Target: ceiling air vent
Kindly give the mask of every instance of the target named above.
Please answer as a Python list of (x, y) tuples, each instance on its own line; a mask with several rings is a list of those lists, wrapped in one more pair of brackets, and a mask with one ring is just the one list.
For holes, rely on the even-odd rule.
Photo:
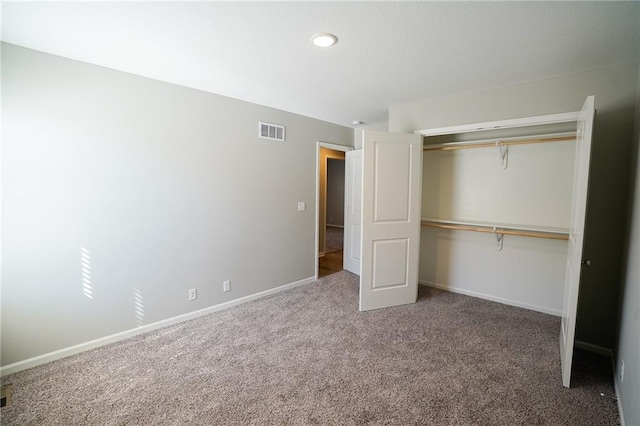
[(259, 138), (271, 139), (272, 140), (285, 141), (285, 127), (280, 125), (272, 124), (263, 122), (259, 122), (259, 135), (258, 133)]

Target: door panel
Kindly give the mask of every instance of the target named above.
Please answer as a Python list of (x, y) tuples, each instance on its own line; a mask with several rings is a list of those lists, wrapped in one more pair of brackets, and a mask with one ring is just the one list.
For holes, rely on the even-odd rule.
[(418, 265), (419, 255), (422, 166), (422, 138), (417, 135), (365, 131), (363, 136), (362, 211), (362, 249), (360, 291), (360, 310), (368, 310), (415, 302), (417, 295)]
[(570, 386), (578, 298), (580, 283), (580, 277), (583, 249), (583, 243), (587, 201), (592, 131), (595, 112), (593, 96), (589, 96), (586, 100), (581, 112), (581, 116), (578, 120), (576, 142), (576, 154), (572, 198), (572, 205), (566, 274), (560, 337), (560, 347), (563, 384), (566, 388)]
[(411, 178), (411, 146), (387, 143), (376, 143), (375, 148), (374, 168), (373, 173), (377, 178), (374, 183), (374, 222), (407, 222), (409, 217)]
[(345, 243), (344, 247), (343, 268), (355, 274), (360, 275), (361, 245), (362, 200), (362, 150), (346, 152), (345, 177)]
[(396, 287), (406, 287), (408, 284), (407, 270), (408, 254), (408, 247), (409, 239), (404, 239), (373, 241), (373, 266), (372, 289), (375, 291), (379, 289), (386, 289)]

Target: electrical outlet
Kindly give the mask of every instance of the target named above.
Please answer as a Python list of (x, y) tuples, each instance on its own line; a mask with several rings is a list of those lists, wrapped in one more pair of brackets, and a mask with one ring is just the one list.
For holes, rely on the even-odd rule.
[(197, 299), (197, 293), (195, 288), (191, 289), (190, 289), (188, 293), (188, 297), (189, 301), (192, 301)]
[(623, 383), (624, 377), (624, 360), (621, 360), (620, 367), (620, 383)]
[(12, 384), (7, 384), (9, 385), (3, 386), (0, 390), (0, 407), (6, 407), (10, 405), (12, 400), (13, 390)]
[(230, 290), (230, 281), (228, 280), (223, 282), (223, 292), (229, 292)]

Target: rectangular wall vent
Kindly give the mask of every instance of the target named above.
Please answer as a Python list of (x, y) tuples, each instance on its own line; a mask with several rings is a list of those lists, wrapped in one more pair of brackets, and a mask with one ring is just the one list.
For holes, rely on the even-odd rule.
[(258, 133), (259, 138), (262, 138), (274, 140), (283, 141), (285, 140), (285, 127), (280, 125), (272, 124), (271, 123), (259, 122), (259, 135)]

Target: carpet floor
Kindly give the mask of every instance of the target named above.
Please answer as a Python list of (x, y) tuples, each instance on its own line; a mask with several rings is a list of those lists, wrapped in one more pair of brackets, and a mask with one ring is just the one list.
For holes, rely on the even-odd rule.
[(186, 322), (174, 325), (4, 377), (2, 384), (13, 383), (13, 404), (2, 409), (1, 425), (117, 425), (134, 424), (157, 425), (280, 425), (349, 424), (404, 425), (482, 424), (617, 425), (619, 421), (609, 359), (577, 351), (572, 389), (562, 387), (558, 345), (559, 319), (552, 316), (421, 286), (416, 304), (362, 313), (358, 312), (358, 277), (344, 270), (306, 285)]

